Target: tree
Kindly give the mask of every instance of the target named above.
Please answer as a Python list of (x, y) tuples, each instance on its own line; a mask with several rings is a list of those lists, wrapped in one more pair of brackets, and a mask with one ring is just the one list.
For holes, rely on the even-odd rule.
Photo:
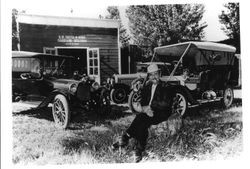
[(173, 5), (152, 5), (148, 6), (144, 5), (140, 6), (129, 6), (126, 12), (129, 19), (130, 28), (135, 44), (142, 46), (148, 46), (152, 51), (154, 47), (176, 43), (183, 41), (192, 40), (199, 40), (204, 37), (204, 28), (207, 26), (205, 22), (200, 24), (204, 11), (204, 6), (199, 4), (175, 4)]
[(122, 47), (128, 46), (129, 44), (130, 37), (129, 36), (127, 33), (127, 31), (124, 27), (121, 21), (120, 14), (120, 13), (117, 6), (109, 6), (107, 9), (107, 10), (109, 13), (110, 14), (105, 17), (106, 19), (110, 19), (119, 20), (119, 33), (120, 37), (119, 40), (122, 45)]
[(219, 20), (222, 25), (223, 23), (223, 27), (221, 28), (226, 34), (234, 43), (233, 45), (237, 47), (238, 51), (240, 48), (239, 49), (240, 43), (240, 31), (239, 8), (239, 3), (228, 3), (223, 6), (228, 9), (226, 10), (228, 11), (222, 11), (221, 15), (219, 15)]
[(18, 50), (18, 37), (17, 22), (16, 22), (18, 11), (16, 9), (12, 9), (12, 50)]

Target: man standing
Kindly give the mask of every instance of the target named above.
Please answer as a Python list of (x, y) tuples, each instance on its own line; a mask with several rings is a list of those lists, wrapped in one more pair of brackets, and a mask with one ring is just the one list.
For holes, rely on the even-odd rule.
[(140, 113), (136, 115), (135, 119), (133, 121), (130, 126), (119, 139), (118, 141), (113, 144), (113, 149), (116, 149), (120, 147), (125, 147), (128, 143), (130, 138), (134, 138), (137, 142), (135, 152), (135, 162), (141, 161), (142, 157), (142, 153), (145, 149), (147, 141), (148, 135), (148, 130), (151, 125), (155, 125), (160, 123), (168, 119), (171, 114), (172, 102), (172, 98), (174, 97), (174, 93), (172, 91), (171, 86), (168, 86), (160, 80), (160, 73), (157, 64), (151, 64), (147, 69), (149, 80), (141, 92), (141, 102), (136, 105), (135, 108)]

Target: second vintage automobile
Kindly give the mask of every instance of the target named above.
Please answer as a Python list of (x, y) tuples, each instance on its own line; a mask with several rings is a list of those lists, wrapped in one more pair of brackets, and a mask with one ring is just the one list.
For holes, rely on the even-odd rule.
[(110, 112), (110, 103), (107, 89), (99, 84), (89, 77), (87, 76), (82, 77), (81, 80), (76, 80), (72, 79), (71, 62), (74, 58), (69, 56), (56, 55), (22, 51), (12, 51), (12, 96), (13, 102), (23, 100), (35, 99), (43, 101), (38, 106), (38, 108), (47, 107), (51, 102), (52, 106), (52, 112), (54, 120), (57, 126), (61, 128), (66, 128), (69, 126), (72, 113), (80, 109), (87, 111), (93, 110), (101, 114), (105, 114)]
[[(113, 102), (117, 104), (124, 103), (128, 101), (128, 97), (131, 91), (131, 82), (139, 78), (143, 78), (147, 76), (146, 69), (147, 71), (147, 66), (152, 63), (150, 62), (138, 62), (136, 66), (137, 70), (137, 73), (127, 74), (115, 74), (110, 78), (107, 79), (107, 84), (110, 91), (110, 97)], [(153, 63), (157, 64), (161, 71), (162, 76), (166, 76), (170, 74), (170, 70), (167, 68), (171, 65), (169, 63), (159, 62), (155, 62)]]
[[(233, 78), (232, 74), (234, 70), (235, 53), (236, 49), (235, 47), (223, 44), (210, 42), (198, 42), (190, 41), (192, 42), (187, 42), (154, 48), (154, 55), (151, 61), (159, 61), (173, 63), (174, 65), (171, 70), (171, 74), (167, 76), (162, 76), (160, 80), (164, 81), (167, 85), (172, 85), (175, 93), (173, 108), (173, 112), (176, 112), (183, 116), (188, 109), (188, 108), (210, 102), (220, 101), (223, 106), (227, 108), (231, 106), (234, 98), (233, 87), (238, 84), (234, 83), (238, 81)], [(147, 77), (139, 78), (133, 81), (131, 85), (133, 89), (130, 94), (129, 99), (129, 105), (132, 112), (136, 112), (133, 106), (136, 102), (140, 101), (140, 92), (143, 87), (148, 81)]]

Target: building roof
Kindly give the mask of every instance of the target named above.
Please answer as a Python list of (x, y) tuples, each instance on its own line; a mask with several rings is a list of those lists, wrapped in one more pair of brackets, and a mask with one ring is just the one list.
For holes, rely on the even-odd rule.
[(226, 52), (230, 52), (234, 53), (236, 50), (236, 48), (232, 46), (224, 44), (212, 42), (204, 42), (188, 41), (190, 42), (179, 43), (171, 45), (158, 47), (154, 49), (156, 53), (162, 55), (166, 55), (170, 53), (173, 55), (174, 53), (178, 53), (185, 50), (190, 43), (192, 47), (205, 50), (220, 51)]
[(40, 53), (35, 52), (23, 51), (12, 51), (12, 57), (15, 58), (31, 58), (46, 57), (54, 57), (69, 58), (74, 58), (73, 56), (57, 55), (50, 54)]
[(67, 26), (86, 27), (105, 28), (119, 28), (119, 24), (118, 20), (106, 19), (93, 19), (89, 18), (73, 17), (53, 16), (32, 15), (30, 14), (19, 14), (17, 18), (17, 22), (20, 23), (32, 24), (45, 25), (63, 26)]

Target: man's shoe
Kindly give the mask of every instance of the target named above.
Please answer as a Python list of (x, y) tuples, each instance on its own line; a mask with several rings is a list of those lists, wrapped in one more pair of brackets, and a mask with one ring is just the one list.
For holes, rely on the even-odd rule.
[(119, 148), (122, 148), (128, 145), (129, 140), (129, 136), (125, 134), (123, 135), (118, 137), (117, 141), (112, 145), (112, 149), (115, 150)]
[(141, 161), (142, 159), (142, 151), (137, 149), (136, 151), (135, 149), (134, 156), (134, 162), (137, 163)]

